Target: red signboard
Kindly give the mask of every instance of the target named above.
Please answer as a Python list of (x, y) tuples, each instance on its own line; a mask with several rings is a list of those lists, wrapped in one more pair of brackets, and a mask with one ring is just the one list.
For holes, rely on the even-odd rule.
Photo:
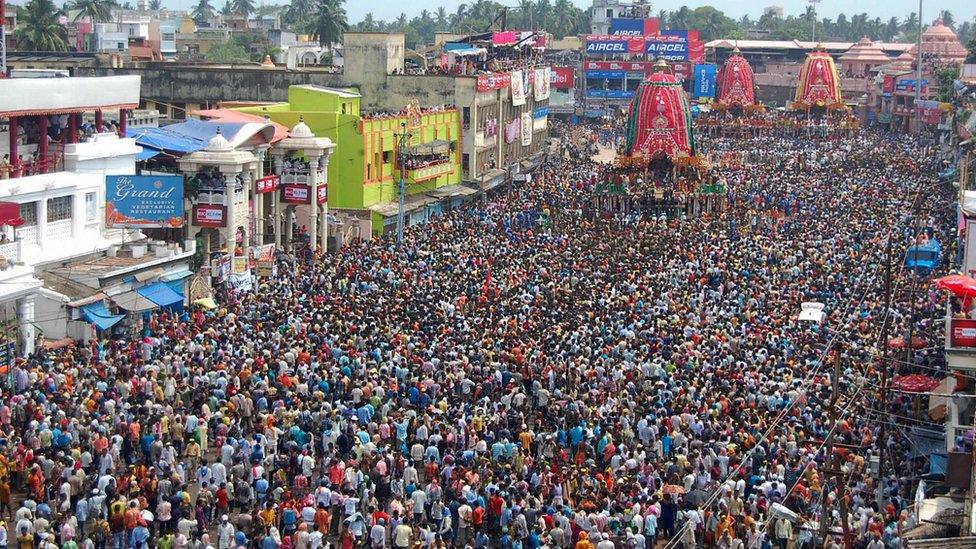
[(299, 184), (286, 184), (281, 186), (282, 192), (282, 201), (286, 203), (295, 204), (311, 204), (311, 189), (309, 185)]
[(280, 181), (279, 175), (269, 175), (256, 180), (256, 191), (259, 193), (265, 193), (272, 192), (278, 189)]
[(634, 72), (650, 72), (654, 65), (654, 61), (584, 61), (584, 70), (612, 70)]
[(321, 205), (326, 203), (328, 196), (328, 189), (327, 185), (319, 185), (316, 190), (317, 196), (317, 204)]
[(504, 31), (500, 32), (492, 32), (492, 45), (497, 46), (515, 44), (519, 38), (519, 33), (515, 31)]
[(882, 91), (883, 95), (890, 97), (893, 94), (895, 85), (894, 76), (884, 76)]
[(574, 67), (552, 67), (551, 70), (552, 74), (551, 83), (551, 88), (562, 89), (572, 89), (574, 86), (575, 71)]
[(511, 77), (510, 73), (497, 73), (479, 74), (477, 77), (477, 82), (476, 86), (478, 92), (483, 92), (493, 90), (504, 89), (510, 85)]
[(226, 227), (226, 207), (222, 205), (197, 205), (193, 207), (193, 224), (199, 227)]
[(951, 319), (951, 326), (950, 347), (976, 347), (976, 320), (970, 319), (954, 319)]

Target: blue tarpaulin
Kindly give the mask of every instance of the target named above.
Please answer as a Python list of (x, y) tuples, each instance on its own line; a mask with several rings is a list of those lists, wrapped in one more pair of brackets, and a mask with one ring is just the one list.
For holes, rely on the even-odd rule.
[(245, 124), (194, 120), (188, 120), (184, 122), (159, 128), (129, 128), (126, 132), (126, 137), (135, 138), (138, 145), (161, 151), (168, 151), (178, 153), (190, 153), (205, 148), (212, 137), (216, 135), (218, 129), (229, 140), (240, 131)]
[(161, 151), (152, 149), (150, 148), (144, 147), (142, 151), (136, 155), (136, 160), (141, 161), (149, 159), (154, 157), (161, 153)]
[(123, 319), (125, 315), (115, 315), (109, 312), (106, 307), (104, 301), (99, 301), (83, 306), (80, 310), (82, 318), (90, 323), (95, 325), (98, 329), (103, 330), (109, 329)]
[(138, 294), (161, 307), (166, 307), (176, 304), (180, 304), (184, 301), (184, 296), (176, 292), (165, 283), (158, 282), (141, 287), (135, 290)]

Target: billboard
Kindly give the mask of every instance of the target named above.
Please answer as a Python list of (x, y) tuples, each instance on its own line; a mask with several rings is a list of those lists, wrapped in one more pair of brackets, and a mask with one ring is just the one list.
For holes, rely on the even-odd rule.
[(688, 61), (689, 57), (689, 53), (688, 42), (676, 40), (670, 37), (647, 37), (645, 40), (645, 53), (657, 57), (662, 57), (670, 61)]
[(604, 35), (590, 35), (586, 37), (586, 53), (591, 54), (639, 53), (643, 52), (644, 41), (643, 37), (610, 36)]
[(622, 70), (586, 70), (586, 79), (623, 79), (627, 73)]
[(560, 89), (572, 89), (575, 84), (575, 67), (551, 67), (551, 84), (553, 88)]
[(715, 64), (700, 64), (694, 66), (694, 79), (693, 98), (714, 98), (716, 94), (716, 76), (717, 72)]
[(587, 89), (586, 92), (587, 97), (596, 98), (619, 99), (628, 99), (634, 97), (634, 91), (620, 90)]
[(256, 191), (259, 193), (265, 193), (272, 192), (278, 189), (280, 181), (279, 175), (269, 175), (256, 180)]
[(652, 36), (659, 34), (659, 20), (655, 18), (639, 19), (612, 18), (610, 23), (609, 34), (617, 36)]
[(226, 207), (222, 205), (201, 204), (193, 207), (193, 225), (200, 227), (226, 227)]
[(882, 91), (882, 95), (885, 97), (890, 97), (893, 95), (894, 87), (894, 76), (886, 75), (883, 80)]
[(136, 227), (143, 228), (164, 227), (171, 228), (183, 226), (183, 175), (154, 176), (120, 175), (122, 176), (106, 176), (106, 213), (105, 221), (107, 227)]
[(328, 199), (328, 186), (324, 184), (320, 184), (316, 190), (316, 194), (317, 204), (321, 205), (327, 203)]
[(482, 92), (501, 89), (508, 87), (510, 84), (510, 73), (493, 73), (481, 74), (477, 75), (476, 88), (478, 92)]
[(282, 202), (293, 204), (311, 204), (311, 189), (309, 185), (301, 184), (286, 184), (281, 186), (282, 192)]
[[(896, 91), (915, 91), (916, 79), (903, 79), (898, 81), (895, 87)], [(926, 93), (928, 88), (929, 81), (924, 79), (921, 82), (922, 93)]]

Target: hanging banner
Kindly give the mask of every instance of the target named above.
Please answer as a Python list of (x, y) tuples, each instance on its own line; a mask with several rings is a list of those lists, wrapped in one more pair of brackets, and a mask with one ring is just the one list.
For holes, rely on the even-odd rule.
[(540, 101), (548, 99), (550, 95), (550, 69), (546, 67), (544, 68), (535, 69), (534, 88), (534, 97), (535, 101)]
[(530, 146), (532, 142), (533, 126), (533, 122), (532, 113), (527, 112), (521, 114), (521, 144), (526, 147)]
[(716, 78), (717, 70), (715, 64), (701, 64), (694, 67), (694, 79), (693, 98), (714, 98), (716, 89)]
[(574, 67), (551, 67), (551, 87), (558, 89), (572, 89), (575, 84), (575, 71)]
[(519, 136), (521, 118), (516, 118), (509, 122), (505, 126), (505, 142), (510, 143), (514, 142)]
[(200, 227), (215, 227), (213, 228), (225, 227), (227, 222), (226, 217), (226, 206), (218, 205), (201, 204), (193, 207), (192, 219), (195, 226)]
[(293, 204), (311, 204), (311, 189), (309, 185), (301, 184), (286, 184), (281, 186), (282, 192), (282, 202)]
[(266, 193), (275, 191), (279, 188), (280, 178), (278, 175), (270, 175), (263, 177), (256, 180), (256, 191), (259, 193)]
[(511, 90), (512, 106), (520, 106), (524, 105), (526, 101), (524, 84), (522, 71), (512, 71), (510, 80), (511, 82)]
[(493, 90), (504, 89), (510, 85), (511, 75), (508, 73), (489, 73), (487, 74), (481, 74), (477, 75), (476, 88), (478, 92), (484, 92)]
[(626, 71), (620, 70), (587, 70), (584, 76), (588, 79), (599, 79), (622, 80), (626, 77)]
[(894, 76), (886, 75), (883, 80), (882, 91), (883, 97), (892, 97), (894, 91), (895, 85)]
[(233, 256), (232, 259), (232, 274), (244, 274), (248, 269), (248, 256)]
[(519, 39), (519, 33), (516, 31), (505, 31), (501, 32), (492, 32), (492, 46), (498, 46), (515, 44)]
[(317, 198), (317, 204), (321, 205), (327, 203), (328, 197), (328, 186), (323, 184), (318, 186), (316, 190)]
[(183, 226), (183, 175), (160, 176), (115, 175), (105, 177), (106, 191), (105, 222), (107, 227), (176, 228)]

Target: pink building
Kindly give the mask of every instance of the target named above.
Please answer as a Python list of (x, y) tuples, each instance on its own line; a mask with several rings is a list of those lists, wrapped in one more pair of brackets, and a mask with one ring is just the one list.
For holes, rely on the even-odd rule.
[(892, 59), (886, 55), (879, 46), (875, 45), (868, 37), (864, 37), (839, 57), (841, 76), (859, 78), (875, 74), (879, 66), (889, 63)]

